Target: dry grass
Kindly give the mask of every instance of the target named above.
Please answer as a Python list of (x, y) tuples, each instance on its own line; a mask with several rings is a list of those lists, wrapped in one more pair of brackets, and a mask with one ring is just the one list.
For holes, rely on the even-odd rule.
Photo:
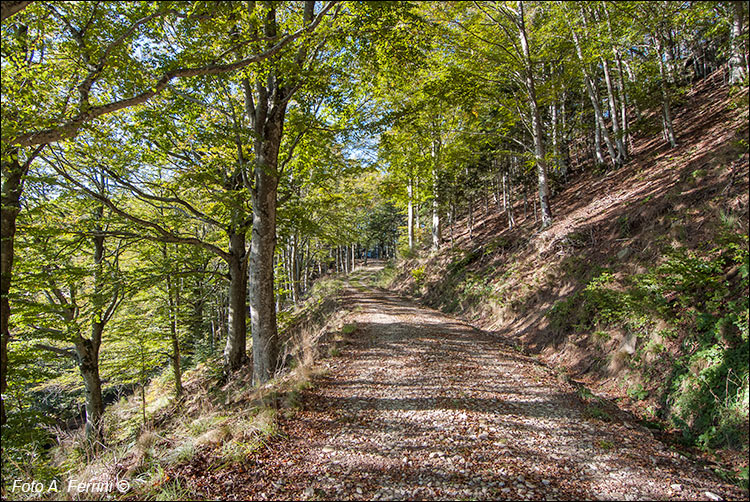
[[(170, 368), (146, 386), (145, 423), (140, 390), (106, 408), (104, 420), (105, 446), (97, 449), (86, 448), (82, 430), (68, 431), (56, 430), (57, 442), (51, 456), (53, 464), (65, 473), (66, 478), (84, 482), (103, 482), (129, 479), (132, 487), (131, 495), (158, 500), (177, 496), (189, 498), (190, 487), (170, 480), (169, 472), (191, 463), (199, 457), (212, 459), (210, 464), (214, 467), (242, 461), (276, 435), (279, 412), (286, 416), (301, 408), (301, 393), (310, 387), (315, 376), (323, 372), (317, 362), (329, 347), (344, 341), (341, 334), (347, 312), (342, 308), (340, 294), (343, 285), (338, 280), (319, 287), (316, 293), (305, 304), (286, 316), (280, 330), (289, 340), (284, 349), (284, 359), (288, 367), (278, 372), (275, 378), (260, 387), (252, 386), (252, 370), (247, 367), (226, 379), (220, 374), (221, 361), (217, 356), (185, 372), (183, 376), (183, 399), (175, 400)], [(73, 497), (65, 491), (47, 496), (56, 499)]]

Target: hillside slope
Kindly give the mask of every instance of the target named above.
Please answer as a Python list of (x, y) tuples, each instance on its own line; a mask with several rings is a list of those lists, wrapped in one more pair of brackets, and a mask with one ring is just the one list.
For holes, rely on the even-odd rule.
[[(474, 213), (472, 232), (467, 231), (468, 217), (458, 221), (452, 246), (448, 241), (439, 252), (401, 262), (391, 285), (400, 291), (421, 296), (426, 304), (460, 316), (518, 346), (624, 407), (634, 410), (643, 418), (679, 434), (684, 443), (720, 450), (736, 475), (747, 480), (748, 416), (747, 364), (748, 360), (747, 300), (748, 290), (748, 87), (730, 92), (719, 71), (683, 95), (675, 121), (679, 144), (674, 150), (659, 135), (658, 116), (648, 116), (633, 141), (631, 160), (620, 170), (597, 174), (591, 166), (582, 166), (552, 199), (554, 223), (540, 232), (531, 212), (511, 231), (498, 207)], [(523, 215), (522, 206), (514, 214)]]

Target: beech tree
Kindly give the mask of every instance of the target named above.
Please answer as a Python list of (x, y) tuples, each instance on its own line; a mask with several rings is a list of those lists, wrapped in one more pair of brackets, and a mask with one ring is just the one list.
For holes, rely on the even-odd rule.
[[(99, 362), (99, 356), (105, 329), (126, 295), (124, 282), (120, 268), (120, 257), (124, 248), (122, 239), (108, 238), (110, 216), (103, 206), (95, 201), (72, 194), (68, 196), (42, 199), (38, 203), (34, 218), (39, 220), (25, 225), (26, 237), (23, 244), (41, 252), (35, 260), (35, 272), (26, 272), (23, 277), (26, 290), (16, 301), (25, 305), (22, 323), (56, 341), (55, 345), (36, 342), (36, 348), (75, 359), (84, 383), (86, 402), (86, 434), (90, 441), (97, 441), (102, 437), (101, 418), (104, 410)], [(87, 171), (83, 183), (101, 195), (107, 192), (107, 179), (103, 172)]]
[[(537, 57), (532, 43), (533, 39), (530, 35), (528, 17), (528, 6), (523, 1), (513, 4), (500, 2), (474, 3), (474, 8), (466, 11), (452, 22), (466, 39), (463, 43), (496, 66), (483, 69), (489, 73), (484, 79), (497, 83), (500, 78), (505, 84), (504, 89), (523, 89), (525, 105), (529, 108), (523, 111), (528, 117), (528, 127), (532, 136), (533, 146), (531, 150), (534, 156), (537, 171), (538, 191), (543, 227), (550, 224), (552, 217), (549, 192), (546, 141), (541, 107), (537, 89), (538, 83), (537, 64), (533, 59)], [(539, 12), (541, 7), (534, 5), (534, 13)], [(497, 77), (499, 67), (503, 69)]]

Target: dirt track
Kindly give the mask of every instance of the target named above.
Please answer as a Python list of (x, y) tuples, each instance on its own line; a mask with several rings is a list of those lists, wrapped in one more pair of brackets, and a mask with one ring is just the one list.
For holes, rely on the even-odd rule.
[(304, 394), (302, 410), (280, 424), (285, 437), (274, 442), (240, 469), (213, 473), (212, 487), (204, 496), (231, 499), (556, 499), (656, 499), (707, 500), (716, 495), (726, 499), (742, 499), (741, 491), (654, 439), (648, 430), (593, 402), (585, 403), (573, 387), (558, 380), (553, 372), (466, 324), (383, 291), (363, 286), (359, 281), (375, 271), (372, 266), (356, 273), (346, 299), (357, 328), (339, 356), (322, 360), (329, 370), (314, 381), (315, 387)]

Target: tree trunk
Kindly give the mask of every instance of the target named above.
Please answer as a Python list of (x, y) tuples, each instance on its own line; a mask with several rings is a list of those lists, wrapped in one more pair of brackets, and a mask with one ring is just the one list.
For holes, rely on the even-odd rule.
[(469, 237), (469, 241), (473, 239), (473, 222), (474, 218), (473, 211), (474, 213), (473, 195), (469, 192), (468, 198), (468, 202), (469, 216), (467, 220), (467, 224)]
[(408, 246), (410, 251), (414, 251), (414, 219), (413, 196), (413, 186), (411, 177), (408, 182), (407, 189), (408, 198), (407, 217), (408, 241)]
[(214, 313), (212, 308), (211, 316), (209, 339), (209, 346), (210, 354), (213, 355), (215, 349), (216, 331), (216, 322), (214, 318)]
[(276, 213), (278, 180), (277, 171), (277, 159), (283, 131), (283, 111), (277, 110), (280, 114), (275, 117), (269, 117), (262, 139), (256, 140), (256, 165), (255, 188), (253, 196), (253, 221), (250, 260), (250, 284), (251, 328), (253, 343), (253, 382), (257, 385), (263, 384), (272, 378), (277, 369), (279, 361), (280, 344), (278, 338), (274, 297), (274, 275), (273, 262), (276, 238)]
[(619, 111), (617, 105), (614, 89), (612, 82), (608, 59), (602, 58), (603, 66), (608, 96), (610, 113), (612, 124), (613, 133), (618, 155), (616, 164), (620, 165), (626, 160), (627, 154), (623, 142), (623, 135), (620, 126), (618, 115)]
[(292, 235), (291, 253), (289, 261), (290, 263), (292, 299), (294, 305), (298, 303), (300, 296), (299, 249), (297, 234)]
[[(99, 354), (99, 345), (93, 340), (88, 340), (78, 336), (75, 345), (79, 369), (84, 380), (86, 403), (86, 420), (85, 429), (87, 440), (94, 442), (99, 441), (102, 437), (101, 418), (103, 414), (103, 403), (98, 362)], [(94, 336), (101, 338), (102, 323), (95, 323), (93, 329), (97, 331)]]
[(566, 106), (567, 92), (564, 90), (561, 100), (560, 113), (561, 159), (560, 158), (561, 166), (561, 170), (565, 180), (567, 181), (567, 178), (570, 161), (570, 145), (568, 135)]
[(623, 140), (626, 156), (629, 156), (629, 150), (632, 150), (632, 138), (629, 131), (629, 122), (627, 112), (627, 108), (629, 101), (625, 85), (625, 81), (623, 73), (623, 68), (621, 58), (619, 51), (615, 50), (616, 59), (618, 71), (618, 90), (620, 94), (620, 111), (623, 135)]
[(449, 217), (450, 229), (450, 234), (451, 246), (453, 246), (454, 242), (454, 234), (455, 212), (455, 202), (453, 199), (451, 202)]
[(435, 250), (439, 249), (442, 238), (442, 232), (439, 208), (440, 204), (439, 183), (440, 164), (441, 152), (441, 143), (439, 138), (433, 140), (431, 150), (433, 169), (433, 190), (432, 213), (432, 249)]
[[(678, 73), (676, 63), (677, 59), (676, 50), (676, 46), (671, 28), (665, 30), (664, 47), (665, 63), (670, 84), (675, 84), (678, 79)], [(670, 0), (664, 0), (665, 9), (668, 5)]]
[(597, 163), (601, 164), (605, 164), (605, 159), (604, 159), (601, 147), (601, 129), (600, 124), (595, 117), (594, 124), (594, 150)]
[(247, 313), (246, 299), (247, 291), (247, 263), (245, 255), (245, 243), (246, 239), (244, 233), (238, 232), (229, 235), (230, 259), (228, 263), (230, 280), (228, 294), (228, 325), (227, 340), (224, 352), (224, 361), (226, 369), (235, 371), (242, 367), (247, 358), (246, 349), (247, 327), (246, 321)]
[[(253, 217), (250, 259), (250, 292), (251, 326), (253, 345), (253, 383), (259, 386), (271, 379), (279, 367), (281, 344), (278, 336), (274, 295), (274, 259), (276, 240), (277, 194), (279, 180), (278, 159), (287, 105), (300, 81), (285, 81), (280, 62), (273, 58), (266, 74), (255, 81), (255, 98), (250, 90), (249, 81), (245, 81), (245, 108), (254, 132), (254, 152), (255, 156), (253, 198)], [(270, 40), (277, 36), (276, 6), (271, 1), (263, 22), (263, 35)], [(304, 3), (303, 25), (309, 25), (312, 21), (316, 2), (308, 0)], [(305, 46), (301, 45), (293, 64), (302, 73), (306, 57)]]
[(307, 294), (309, 287), (309, 281), (311, 273), (312, 261), (310, 250), (310, 243), (308, 239), (305, 248), (305, 254), (303, 276), (303, 293)]
[[(0, 227), (1, 233), (0, 248), (0, 393), (5, 397), (7, 386), (8, 354), (7, 347), (10, 336), (9, 325), (10, 309), (8, 296), (11, 283), (14, 257), (14, 238), (16, 230), (16, 221), (20, 208), (20, 197), (23, 190), (23, 183), (29, 163), (20, 164), (18, 158), (18, 148), (10, 148), (2, 162), (2, 173), (5, 180), (2, 186), (1, 195)], [(6, 424), (5, 400), (0, 398), (0, 423)]]
[(620, 120), (622, 128), (622, 140), (625, 154), (624, 158), (628, 158), (628, 146), (631, 140), (629, 132), (629, 127), (627, 113), (628, 98), (626, 91), (623, 66), (622, 58), (619, 46), (615, 41), (608, 7), (605, 3), (603, 6), (606, 17), (608, 32), (613, 45), (613, 52), (615, 59), (617, 70), (617, 85), (619, 94), (620, 116)]
[(531, 108), (532, 130), (535, 158), (537, 166), (538, 186), (540, 205), (542, 216), (542, 228), (547, 227), (552, 222), (552, 215), (550, 205), (544, 142), (540, 112), (536, 96), (535, 82), (530, 57), (530, 52), (525, 30), (523, 2), (519, 1), (518, 22), (520, 40), (524, 58), (525, 76), (530, 108)]
[[(104, 311), (104, 287), (103, 270), (105, 251), (105, 238), (102, 232), (101, 222), (104, 215), (104, 209), (102, 205), (97, 205), (93, 214), (94, 274), (93, 281), (91, 333), (90, 341), (79, 336), (75, 343), (81, 373), (85, 384), (87, 407), (86, 436), (91, 441), (100, 440), (103, 436), (101, 420), (103, 412), (103, 401), (101, 391), (101, 382), (99, 372), (99, 351), (106, 322)], [(102, 175), (100, 190), (104, 190), (104, 180)]]
[(418, 244), (417, 240), (419, 239), (420, 219), (419, 189), (419, 178), (417, 175), (414, 180), (414, 203), (413, 201), (414, 209), (414, 216), (415, 238), (415, 243)]
[(507, 213), (508, 211), (508, 173), (504, 171), (503, 176), (503, 212)]
[(511, 157), (508, 168), (510, 172), (504, 173), (503, 178), (504, 203), (505, 205), (509, 229), (513, 229), (515, 222), (512, 205), (512, 181), (511, 176), (513, 172), (515, 157)]
[(585, 86), (595, 113), (595, 119), (599, 126), (599, 130), (604, 139), (613, 166), (617, 167), (617, 159), (613, 144), (607, 128), (599, 102), (599, 94), (594, 81), (590, 73), (586, 62), (583, 56), (580, 40), (578, 35), (575, 29), (571, 27), (571, 33), (579, 60), (581, 63), (581, 68), (583, 73)]
[(669, 86), (668, 77), (662, 55), (663, 53), (663, 43), (661, 37), (657, 31), (655, 38), (656, 40), (658, 65), (660, 73), (660, 77), (663, 105), (663, 115), (665, 126), (665, 131), (672, 148), (676, 148), (677, 144), (672, 121), (670, 100), (671, 101)]
[(550, 119), (552, 130), (552, 138), (553, 160), (554, 166), (553, 170), (558, 171), (560, 167), (560, 152), (559, 129), (559, 105), (556, 99), (555, 102), (550, 105), (550, 113), (551, 117)]
[(167, 276), (166, 280), (168, 301), (168, 305), (170, 322), (170, 339), (172, 347), (172, 352), (171, 356), (173, 371), (175, 382), (175, 394), (178, 399), (181, 397), (183, 390), (181, 376), (180, 352), (177, 323), (178, 323), (177, 313), (179, 308), (179, 298), (178, 294), (173, 287), (170, 276)]
[(745, 2), (735, 1), (731, 2), (733, 11), (733, 18), (731, 34), (731, 53), (729, 61), (730, 74), (729, 79), (729, 84), (735, 84), (743, 81), (748, 76), (748, 57), (744, 42), (742, 37), (743, 33), (744, 17), (744, 6)]

